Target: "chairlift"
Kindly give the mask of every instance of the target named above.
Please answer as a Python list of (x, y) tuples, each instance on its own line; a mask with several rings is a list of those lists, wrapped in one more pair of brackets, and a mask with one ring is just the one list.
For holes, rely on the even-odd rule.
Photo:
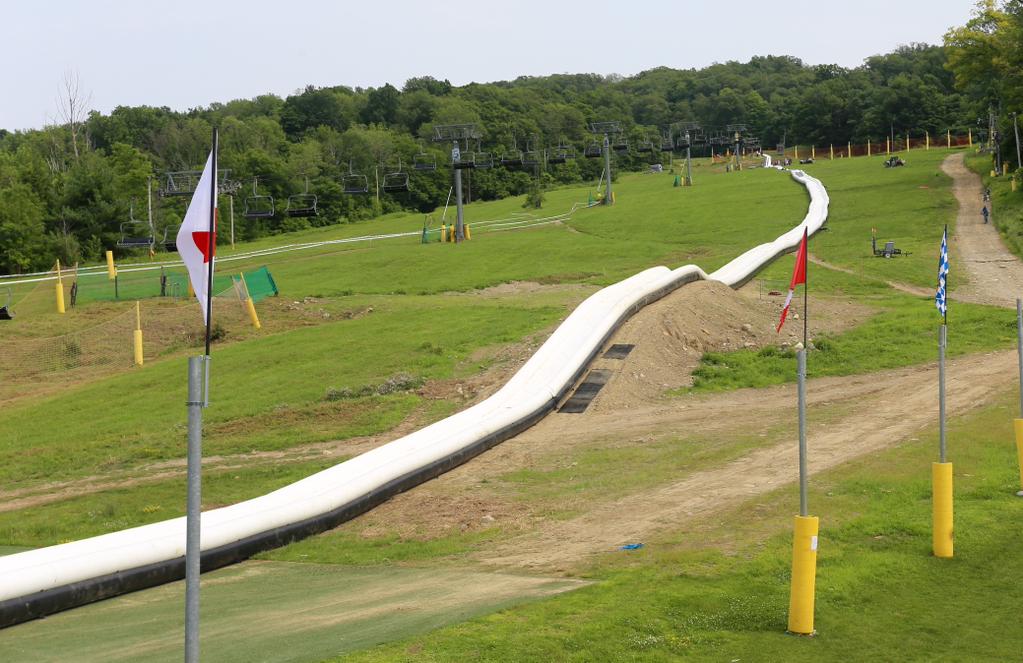
[(510, 168), (517, 168), (523, 166), (523, 152), (515, 149), (506, 152), (501, 156), (500, 161), (502, 166)]
[(478, 169), (487, 169), (493, 167), (494, 163), (494, 159), (492, 153), (488, 152), (482, 152), (478, 151), (474, 153), (475, 167)]
[(413, 156), (413, 169), (417, 171), (435, 171), (437, 167), (436, 155), (426, 152), (421, 145), (419, 153)]
[(382, 189), (385, 193), (404, 193), (410, 190), (408, 173), (403, 171), (400, 158), (399, 156), (397, 167), (393, 172), (386, 173), (383, 178)]
[(133, 199), (130, 204), (129, 221), (124, 223), (120, 224), (121, 237), (116, 243), (117, 247), (128, 248), (153, 247), (154, 240), (152, 229), (148, 229), (149, 232), (145, 235), (137, 235), (140, 229), (141, 222), (135, 220), (133, 215), (134, 201)]
[(452, 163), (453, 168), (461, 170), (468, 169), (472, 169), (476, 167), (476, 153), (467, 151), (460, 153), (458, 161)]
[(691, 147), (691, 137), (687, 134), (681, 134), (676, 140), (675, 145), (675, 149), (679, 150), (683, 150), (687, 149)]
[(341, 177), (342, 185), (342, 191), (346, 194), (365, 194), (369, 192), (368, 178), (364, 175), (355, 173), (352, 166), (352, 162), (350, 159), (349, 166), (349, 173)]
[(558, 143), (560, 144), (548, 151), (548, 164), (561, 164), (566, 163), (567, 160), (576, 158), (575, 150), (572, 146), (567, 144), (563, 140)]
[(528, 150), (523, 152), (521, 162), (524, 167), (533, 167), (539, 165), (542, 161), (542, 153), (538, 150)]
[(620, 153), (624, 153), (628, 152), (629, 147), (628, 140), (624, 137), (618, 137), (612, 145), (612, 149), (616, 152)]
[(303, 193), (291, 195), (288, 199), (285, 214), (290, 217), (310, 217), (317, 216), (318, 212), (317, 207), (317, 195), (309, 193), (309, 187), (308, 178), (305, 178), (305, 189)]
[(269, 195), (259, 195), (257, 189), (258, 177), (254, 177), (252, 186), (253, 192), (251, 196), (246, 197), (243, 217), (250, 219), (260, 219), (273, 217), (275, 213), (274, 198)]
[(666, 133), (661, 137), (660, 148), (661, 152), (671, 152), (676, 148), (675, 143), (671, 137), (670, 133)]
[(645, 139), (639, 143), (637, 147), (637, 152), (642, 153), (652, 153), (654, 150), (654, 146), (652, 141), (648, 139)]
[(602, 146), (599, 142), (595, 141), (586, 146), (584, 150), (584, 156), (587, 158), (598, 158), (602, 156)]

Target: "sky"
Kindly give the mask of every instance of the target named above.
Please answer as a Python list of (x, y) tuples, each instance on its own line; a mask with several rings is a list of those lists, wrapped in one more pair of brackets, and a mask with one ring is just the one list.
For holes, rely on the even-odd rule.
[(686, 69), (732, 60), (745, 61), (756, 55), (791, 55), (809, 63), (858, 67), (865, 58), (914, 42), (939, 44), (948, 28), (965, 24), (975, 4), (970, 0), (789, 0), (670, 1), (488, 0), (363, 0), (359, 2), (316, 0), (179, 0), (175, 2), (39, 0), (35, 2), (4, 2), (0, 11), (5, 27), (0, 46), (0, 128), (11, 130), (37, 128), (57, 121), (57, 96), (67, 73), (77, 76), (91, 108), (107, 114), (118, 105), (166, 106), (178, 111), (268, 93), (286, 96), (307, 86), (377, 87), (389, 82), (399, 88), (408, 78), (427, 75), (459, 85), (561, 73), (635, 74), (658, 66)]

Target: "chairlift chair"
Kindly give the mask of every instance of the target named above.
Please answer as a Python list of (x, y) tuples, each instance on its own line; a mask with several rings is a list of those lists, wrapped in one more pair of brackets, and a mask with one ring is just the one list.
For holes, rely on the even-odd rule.
[(584, 156), (587, 158), (598, 158), (602, 156), (602, 145), (598, 142), (594, 141), (586, 146), (584, 150)]
[(650, 140), (643, 140), (638, 144), (637, 148), (637, 152), (642, 153), (652, 153), (654, 150), (653, 142)]
[(478, 152), (474, 153), (475, 167), (478, 169), (484, 169), (491, 168), (494, 164), (493, 154), (489, 152)]
[(624, 153), (628, 152), (629, 148), (628, 140), (623, 137), (619, 137), (612, 145), (612, 149), (616, 152), (620, 153)]
[(476, 153), (467, 151), (465, 152), (460, 152), (459, 161), (452, 163), (453, 168), (461, 170), (476, 168)]
[(502, 166), (510, 168), (517, 168), (523, 166), (523, 153), (516, 149), (504, 153), (501, 157), (500, 162)]
[(538, 150), (528, 150), (523, 152), (521, 162), (524, 167), (533, 167), (541, 164), (542, 160), (542, 153)]
[(121, 236), (116, 243), (117, 247), (128, 248), (152, 247), (154, 243), (154, 239), (151, 227), (146, 235), (138, 235), (140, 228), (140, 222), (134, 219), (133, 212), (134, 201), (130, 202), (129, 221), (121, 224), (120, 225)]
[(308, 178), (305, 179), (305, 189), (303, 193), (291, 195), (288, 199), (285, 212), (288, 217), (308, 217), (317, 216), (318, 212), (317, 207), (317, 195), (309, 193)]
[(349, 173), (341, 177), (342, 185), (342, 191), (346, 194), (365, 194), (369, 192), (368, 178), (364, 175), (355, 173), (352, 167), (352, 163), (350, 160), (349, 167)]
[(413, 169), (417, 171), (435, 171), (437, 167), (436, 155), (424, 151), (421, 146), (419, 153), (413, 156)]
[(404, 193), (410, 190), (408, 173), (403, 171), (400, 158), (398, 159), (397, 169), (385, 174), (383, 178), (382, 189), (385, 193)]
[(257, 189), (258, 177), (253, 177), (253, 194), (245, 198), (243, 217), (250, 219), (260, 219), (273, 217), (275, 213), (275, 208), (273, 196), (268, 195), (259, 195)]

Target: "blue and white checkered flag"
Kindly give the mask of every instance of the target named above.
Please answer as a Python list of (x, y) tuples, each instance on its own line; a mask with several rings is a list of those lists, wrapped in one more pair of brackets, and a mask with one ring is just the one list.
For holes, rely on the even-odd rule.
[(947, 313), (946, 287), (949, 268), (949, 263), (947, 245), (947, 225), (943, 234), (940, 250), (937, 291), (935, 298), (935, 306), (944, 317)]

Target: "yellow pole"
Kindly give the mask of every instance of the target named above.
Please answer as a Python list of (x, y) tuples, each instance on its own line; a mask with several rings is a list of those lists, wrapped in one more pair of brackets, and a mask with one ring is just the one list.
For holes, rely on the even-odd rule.
[(946, 140), (947, 146), (946, 144), (947, 149), (950, 149), (951, 145), (950, 129), (947, 129), (947, 133)]
[(472, 239), (471, 238), (471, 229), (469, 224), (465, 224), (464, 229), (465, 234), (465, 238), (467, 241)]
[(830, 146), (829, 144), (829, 158), (830, 160), (834, 160), (834, 148), (832, 143)]
[(248, 290), (247, 284), (244, 277), (244, 273), (239, 275), (244, 290), (245, 298), (245, 306), (253, 326), (257, 329), (261, 329), (261, 325), (254, 304), (254, 302)]
[(910, 138), (908, 133), (907, 131), (906, 140), (906, 152), (910, 151)]
[(968, 128), (968, 146), (971, 147), (973, 146), (972, 135), (972, 128)]
[(112, 251), (105, 251), (106, 257), (108, 276), (108, 280), (114, 280), (116, 276), (117, 272), (115, 265)]
[(1014, 426), (1017, 452), (1020, 476), (1020, 481), (1021, 491), (1016, 494), (1023, 496), (1023, 419), (1018, 418), (1014, 420)]
[(886, 155), (890, 155), (891, 145), (891, 139), (890, 137), (886, 137)]
[(851, 142), (850, 140), (847, 144), (847, 152), (846, 156), (848, 157), (852, 157), (853, 155), (851, 146)]
[(934, 556), (942, 558), (953, 558), (953, 472), (952, 463), (948, 462), (944, 463), (934, 462), (932, 466), (933, 506), (933, 521), (932, 540)]
[(925, 149), (928, 150), (930, 149), (929, 132), (930, 131), (925, 131)]
[(440, 235), (440, 241), (444, 244), (447, 240), (447, 228), (446, 224), (442, 224)]
[(798, 148), (798, 144), (794, 146), (794, 158), (797, 162), (799, 158)]
[(867, 155), (868, 157), (871, 156), (871, 143), (869, 139), (868, 138), (867, 145)]
[(815, 154), (815, 145), (812, 145), (811, 148), (811, 159), (815, 160), (816, 159)]
[(814, 612), (815, 580), (819, 522), (816, 516), (795, 516), (794, 523), (793, 551), (788, 622), (788, 632), (795, 634), (810, 635), (814, 634)]
[(140, 314), (140, 304), (138, 300), (136, 303), (136, 327), (134, 331), (134, 363), (138, 366), (142, 366), (144, 362), (143, 345), (143, 333), (141, 329)]
[(61, 271), (59, 259), (56, 262), (57, 281), (55, 285), (56, 305), (57, 312), (61, 314), (65, 314), (65, 306)]

